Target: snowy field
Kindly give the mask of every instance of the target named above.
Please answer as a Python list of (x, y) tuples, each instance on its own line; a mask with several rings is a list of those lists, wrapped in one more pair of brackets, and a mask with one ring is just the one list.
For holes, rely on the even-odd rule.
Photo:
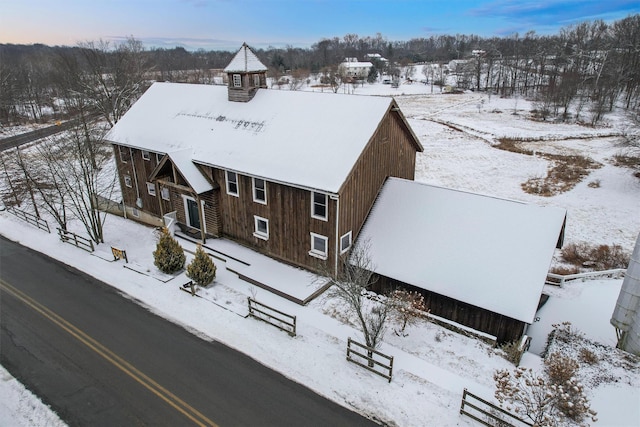
[[(193, 298), (177, 288), (188, 280), (182, 275), (166, 284), (79, 250), (2, 212), (0, 216), (0, 233), (102, 279), (145, 304), (155, 312), (198, 333), (224, 343), (349, 408), (392, 426), (441, 426), (478, 425), (458, 413), (463, 388), (492, 400), (494, 370), (513, 367), (496, 350), (477, 340), (465, 337), (427, 322), (409, 328), (409, 337), (400, 337), (388, 331), (380, 350), (395, 357), (393, 382), (389, 382), (345, 361), (346, 337), (361, 338), (357, 330), (342, 322), (345, 317), (334, 301), (322, 296), (303, 308), (260, 289), (256, 299), (298, 317), (298, 335), (293, 338), (263, 323), (246, 318), (245, 299), (257, 290), (221, 267), (214, 286), (202, 292), (205, 298)], [(475, 94), (453, 95), (430, 94), (430, 86), (415, 83), (394, 89), (387, 85), (366, 85), (355, 90), (355, 95), (394, 95), (426, 150), (417, 159), (416, 180), (431, 184), (568, 209), (568, 219), (565, 243), (618, 244), (630, 253), (640, 229), (640, 181), (630, 170), (612, 165), (610, 158), (621, 151), (618, 141), (620, 118), (611, 117), (610, 126), (594, 129), (576, 125), (539, 123), (528, 120), (528, 102)], [(599, 280), (566, 284), (564, 288), (545, 289), (552, 297), (539, 313), (540, 320), (531, 327), (534, 343), (522, 364), (540, 371), (543, 362), (534, 352), (556, 322), (569, 321), (588, 338), (609, 346), (615, 345), (615, 332), (609, 322), (622, 280)], [(520, 185), (531, 177), (543, 176), (550, 164), (544, 158), (498, 150), (490, 145), (499, 137), (533, 136), (545, 142), (536, 144), (535, 150), (542, 152), (579, 152), (603, 164), (570, 191), (550, 198), (525, 194)], [(615, 381), (594, 386), (586, 390), (600, 416), (596, 426), (640, 426), (640, 375), (636, 369), (608, 368)], [(2, 371), (0, 425), (59, 425), (55, 414), (33, 416), (45, 412), (7, 373)], [(153, 230), (116, 217), (109, 217), (106, 224), (106, 244), (125, 248), (130, 260), (153, 270), (151, 253), (155, 246)], [(184, 248), (192, 252), (196, 246), (180, 241)], [(596, 179), (601, 185), (596, 189), (587, 185)], [(70, 228), (80, 231), (78, 223)]]

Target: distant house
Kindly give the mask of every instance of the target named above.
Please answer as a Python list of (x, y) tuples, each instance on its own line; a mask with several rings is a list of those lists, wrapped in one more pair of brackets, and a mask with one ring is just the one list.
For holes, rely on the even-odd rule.
[(355, 58), (345, 58), (345, 61), (339, 65), (340, 74), (347, 77), (355, 79), (366, 79), (373, 64), (370, 62), (360, 62)]
[(365, 55), (365, 58), (370, 61), (379, 61), (383, 63), (387, 63), (389, 61), (388, 60), (377, 53), (369, 53)]
[(385, 184), (359, 237), (370, 245), (370, 258), (379, 277), (375, 285), (380, 290), (404, 287), (421, 292), (432, 314), (493, 336), (501, 343), (519, 339), (526, 331), (527, 325), (533, 323), (545, 281), (555, 248), (562, 246), (566, 213), (565, 209), (544, 207), (437, 187), (402, 179), (390, 178)]
[(392, 98), (266, 90), (266, 68), (245, 43), (224, 71), (228, 76), (228, 86), (154, 83), (107, 135), (115, 150), (123, 198), (129, 217), (157, 225), (161, 225), (164, 214), (174, 215), (182, 229), (202, 239), (225, 237), (290, 264), (315, 271), (321, 263), (333, 270), (357, 237), (379, 191), (388, 176), (414, 179), (416, 153), (423, 148)]

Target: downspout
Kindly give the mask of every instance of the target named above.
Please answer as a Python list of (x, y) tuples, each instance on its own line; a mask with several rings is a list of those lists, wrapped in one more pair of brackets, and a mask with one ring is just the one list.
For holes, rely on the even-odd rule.
[(335, 250), (334, 259), (335, 257), (334, 264), (334, 276), (337, 277), (338, 275), (338, 270), (339, 248), (339, 216), (340, 212), (339, 205), (339, 195), (331, 195), (330, 198), (336, 201), (336, 209), (335, 232)]
[(135, 166), (135, 162), (131, 148), (129, 146), (131, 164), (132, 164), (134, 178), (136, 189), (136, 196), (137, 196), (135, 204), (137, 208), (142, 209), (142, 201), (140, 196), (138, 183), (136, 167)]

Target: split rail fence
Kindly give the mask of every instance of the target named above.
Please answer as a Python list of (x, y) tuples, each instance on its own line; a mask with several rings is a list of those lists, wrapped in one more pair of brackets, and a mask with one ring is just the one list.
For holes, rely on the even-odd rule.
[(95, 250), (93, 245), (93, 241), (89, 239), (85, 238), (74, 233), (60, 228), (57, 228), (59, 236), (61, 241), (72, 244), (77, 247), (89, 252), (93, 252)]
[(291, 336), (296, 336), (296, 317), (288, 314), (256, 301), (250, 297), (248, 297), (248, 301), (249, 315), (255, 318), (266, 322), (276, 327), (277, 328), (286, 332)]
[(38, 216), (14, 207), (8, 207), (7, 211), (22, 220), (30, 224), (35, 226), (40, 229), (48, 232), (49, 233), (51, 232), (47, 221), (43, 219)]
[(545, 284), (563, 287), (564, 283), (575, 280), (579, 280), (592, 279), (604, 277), (611, 278), (621, 278), (625, 273), (627, 269), (613, 269), (609, 270), (588, 272), (566, 275), (562, 275), (548, 272)]
[[(349, 337), (347, 345), (347, 360), (376, 374), (386, 378), (390, 383), (392, 378), (393, 364), (393, 356), (389, 356), (361, 343), (356, 342)], [(359, 352), (359, 349), (366, 351), (366, 354)], [(380, 358), (384, 361), (377, 360), (376, 357)], [(354, 345), (357, 349), (352, 348)]]
[(515, 427), (532, 427), (533, 423), (525, 420), (514, 415), (500, 407), (470, 392), (465, 388), (463, 393), (460, 410), (460, 414), (465, 415), (486, 426)]

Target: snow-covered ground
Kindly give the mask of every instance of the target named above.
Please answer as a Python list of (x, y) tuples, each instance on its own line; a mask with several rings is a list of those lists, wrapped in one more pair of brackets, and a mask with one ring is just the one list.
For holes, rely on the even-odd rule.
[[(454, 333), (429, 322), (410, 327), (408, 338), (387, 332), (381, 351), (394, 356), (394, 377), (391, 383), (344, 360), (347, 337), (360, 338), (356, 329), (341, 322), (345, 314), (325, 295), (302, 307), (246, 283), (221, 267), (214, 286), (195, 299), (177, 287), (188, 280), (183, 275), (165, 283), (122, 267), (122, 262), (109, 262), (84, 252), (26, 224), (5, 212), (0, 213), (0, 233), (104, 280), (145, 304), (158, 314), (237, 349), (344, 406), (393, 425), (476, 425), (471, 419), (458, 415), (463, 387), (490, 400), (493, 395), (493, 371), (513, 366), (487, 344)], [(622, 149), (617, 144), (616, 127), (595, 129), (574, 125), (561, 125), (533, 122), (527, 119), (528, 103), (523, 100), (503, 99), (476, 94), (453, 95), (429, 94), (430, 86), (415, 83), (394, 89), (387, 85), (367, 85), (354, 91), (356, 95), (394, 95), (426, 150), (417, 160), (416, 179), (426, 183), (568, 209), (568, 221), (565, 241), (620, 245), (630, 253), (640, 228), (640, 181), (627, 169), (614, 166), (608, 160)], [(609, 322), (622, 279), (581, 282), (546, 290), (553, 295), (530, 330), (536, 346), (550, 332), (551, 324), (568, 321), (589, 338), (607, 345), (615, 344), (615, 333)], [(550, 152), (576, 150), (604, 164), (569, 192), (546, 198), (523, 193), (520, 184), (532, 177), (545, 175), (549, 162), (542, 157), (517, 154), (490, 147), (497, 136), (531, 136), (546, 140), (535, 149)], [(586, 390), (603, 426), (640, 426), (640, 374), (617, 367), (609, 373), (619, 381), (601, 384)], [(154, 270), (151, 253), (155, 246), (153, 230), (111, 215), (106, 222), (106, 244), (126, 249), (130, 260)], [(264, 323), (245, 318), (247, 297), (254, 293), (260, 301), (297, 316), (298, 334), (294, 339)], [(0, 425), (55, 425), (55, 418), (33, 420), (24, 405), (10, 403), (15, 380), (0, 383), (0, 395), (5, 403)], [(541, 358), (531, 351), (523, 360), (524, 365), (541, 370)], [(180, 241), (184, 248), (193, 252), (195, 245)], [(593, 180), (601, 181), (598, 189), (586, 185)]]

